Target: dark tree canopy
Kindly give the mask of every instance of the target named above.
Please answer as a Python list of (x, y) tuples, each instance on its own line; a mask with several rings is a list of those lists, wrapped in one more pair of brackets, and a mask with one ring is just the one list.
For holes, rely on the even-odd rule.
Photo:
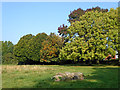
[(95, 7), (91, 8), (87, 9), (88, 10), (84, 10), (80, 8), (78, 8), (78, 9), (73, 11), (70, 13), (68, 21), (71, 23), (77, 21), (79, 21), (79, 17), (85, 14), (85, 12), (94, 11), (94, 13), (97, 9), (98, 12), (108, 12), (108, 9), (101, 9), (101, 8), (97, 6), (98, 7), (93, 8)]

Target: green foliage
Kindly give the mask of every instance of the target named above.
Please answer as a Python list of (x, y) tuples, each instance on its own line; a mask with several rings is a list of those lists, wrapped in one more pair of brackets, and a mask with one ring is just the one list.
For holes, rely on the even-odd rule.
[(76, 21), (74, 22), (69, 26), (67, 31), (69, 34), (70, 35), (65, 38), (70, 38), (70, 43), (66, 43), (66, 46), (62, 48), (59, 56), (61, 60), (73, 60), (75, 61), (80, 59), (89, 60), (101, 60), (107, 56), (109, 52), (111, 55), (115, 55), (116, 54), (115, 51), (118, 50), (118, 24), (117, 19), (118, 15), (118, 11), (117, 9), (115, 10), (111, 8), (109, 12), (104, 13), (96, 11), (87, 12), (83, 15), (79, 17), (79, 21)]
[(40, 51), (43, 46), (42, 47), (42, 42), (46, 41), (48, 36), (47, 34), (43, 33), (39, 33), (31, 39), (29, 41), (27, 44), (26, 48), (28, 49), (27, 52), (28, 53), (25, 53), (27, 58), (34, 61), (40, 61)]
[(39, 33), (35, 36), (34, 36), (31, 34), (30, 34), (23, 36), (15, 46), (14, 51), (15, 56), (16, 56), (19, 61), (19, 62), (23, 62), (28, 61), (29, 64), (29, 60), (36, 61), (40, 61), (40, 55), (39, 57), (40, 53), (40, 49), (42, 48), (42, 43), (45, 39), (46, 41), (47, 34), (43, 33)]
[(85, 10), (79, 9), (73, 11), (69, 16), (69, 21), (71, 25), (69, 27), (64, 25), (64, 24), (58, 28), (58, 33), (63, 37), (61, 38), (53, 33), (52, 32), (49, 36), (45, 33), (39, 33), (35, 36), (31, 34), (26, 35), (22, 37), (16, 45), (13, 45), (12, 42), (8, 41), (3, 42), (3, 40), (0, 45), (2, 45), (2, 50), (0, 47), (0, 51), (2, 51), (3, 64), (4, 63), (10, 64), (13, 63), (17, 63), (17, 59), (18, 61), (19, 62), (26, 62), (31, 63), (35, 62), (39, 63), (40, 62), (45, 62), (58, 61), (59, 59), (63, 61), (64, 60), (70, 60), (76, 62), (80, 60), (86, 61), (89, 60), (89, 61), (94, 60), (98, 61), (98, 62), (107, 56), (109, 52), (113, 57), (116, 53), (116, 51), (120, 52), (120, 48), (118, 44), (118, 27), (119, 23), (118, 16), (118, 8), (116, 9), (111, 8), (109, 13), (107, 9), (101, 9), (100, 7), (96, 7), (94, 8)]
[[(101, 8), (97, 6), (97, 7), (94, 8), (89, 8), (89, 9), (83, 10), (83, 9), (79, 8), (77, 10), (74, 10), (74, 11), (70, 12), (70, 14), (68, 15), (69, 17), (68, 21), (69, 21), (70, 24), (72, 24), (73, 22), (75, 22), (75, 21), (82, 21), (79, 19), (82, 15), (84, 15), (86, 12), (89, 12), (92, 11), (95, 12), (96, 11), (105, 13), (105, 12), (108, 12), (108, 9), (102, 9)], [(58, 33), (59, 33), (59, 35), (61, 35), (63, 40), (64, 40), (64, 43), (65, 43), (69, 41), (69, 38), (67, 36), (69, 36), (72, 33), (68, 31), (68, 26), (63, 24), (62, 26), (58, 27)], [(84, 27), (84, 25), (81, 25), (81, 27)], [(89, 15), (85, 17), (89, 17)], [(67, 37), (67, 38), (66, 37)], [(66, 39), (65, 38), (66, 38)]]
[(14, 54), (13, 56), (13, 51), (14, 47), (13, 43), (9, 41), (4, 41), (6, 42), (2, 41), (1, 43), (2, 47), (2, 64), (17, 64), (17, 59), (16, 61)]
[(46, 62), (50, 62), (51, 59), (51, 61), (54, 60), (55, 62), (55, 59), (52, 59), (58, 57), (59, 51), (59, 50), (62, 46), (62, 42), (61, 38), (53, 33), (51, 33), (48, 37), (48, 35), (44, 33), (40, 33), (38, 34), (35, 36), (34, 36), (30, 34), (23, 36), (15, 46), (14, 50), (14, 54), (20, 63), (21, 62), (26, 62), (26, 60), (28, 64), (30, 60), (34, 61), (38, 61), (39, 63), (44, 61)]
[(5, 54), (2, 58), (3, 62), (2, 60), (2, 64), (17, 64), (18, 62), (15, 57), (12, 53), (9, 53)]
[(8, 41), (3, 42), (2, 40), (2, 55), (4, 55), (8, 53), (13, 53), (13, 50), (14, 46), (12, 42)]
[(21, 38), (20, 39), (18, 43), (14, 46), (14, 54), (19, 62), (22, 61), (23, 62), (27, 60), (27, 58), (26, 54), (29, 48), (27, 48), (28, 43), (31, 39), (32, 37), (33, 39), (33, 35), (31, 34), (27, 34), (29, 35), (26, 35)]

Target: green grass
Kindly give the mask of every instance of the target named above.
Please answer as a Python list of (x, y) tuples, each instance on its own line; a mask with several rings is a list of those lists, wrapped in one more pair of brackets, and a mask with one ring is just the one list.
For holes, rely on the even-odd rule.
[[(51, 65), (16, 65), (3, 65), (2, 68), (2, 88), (118, 88), (118, 67), (116, 66), (69, 66)], [(80, 81), (67, 81), (55, 82), (51, 80), (51, 77), (57, 73), (59, 72), (81, 72), (86, 76), (84, 80)]]

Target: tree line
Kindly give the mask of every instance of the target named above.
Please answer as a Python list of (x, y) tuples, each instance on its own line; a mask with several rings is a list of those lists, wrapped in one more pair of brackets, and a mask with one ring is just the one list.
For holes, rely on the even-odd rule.
[(118, 8), (115, 9), (111, 8), (108, 12), (108, 9), (102, 9), (99, 7), (94, 7), (96, 8), (92, 8), (85, 10), (84, 10), (80, 8), (71, 12), (68, 16), (70, 16), (68, 20), (70, 24), (70, 26), (65, 25), (63, 24), (58, 27), (58, 31), (59, 35), (57, 35), (54, 33), (50, 33), (50, 36), (45, 33), (39, 33), (36, 35), (29, 34), (22, 36), (16, 45), (13, 45), (13, 43), (9, 41), (4, 41), (6, 42), (1, 41), (2, 47), (2, 63), (5, 64), (9, 64), (13, 63), (18, 64), (42, 64), (40, 63), (46, 64), (50, 63), (50, 64), (54, 63), (58, 64), (69, 63), (75, 63), (86, 62), (90, 64), (95, 63), (100, 63), (107, 55), (108, 57), (108, 53), (112, 55), (113, 57), (116, 53), (116, 51), (120, 52), (120, 49), (118, 39), (118, 31), (119, 21)]

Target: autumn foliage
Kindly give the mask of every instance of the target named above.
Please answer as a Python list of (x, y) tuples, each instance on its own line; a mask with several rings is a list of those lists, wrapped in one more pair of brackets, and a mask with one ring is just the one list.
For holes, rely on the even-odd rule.
[(48, 39), (42, 43), (42, 47), (43, 46), (41, 50), (40, 51), (40, 58), (41, 58), (40, 62), (46, 61), (44, 62), (49, 62), (55, 60), (52, 58), (57, 58), (59, 54), (59, 51), (62, 46), (62, 42), (61, 38), (53, 33), (51, 33), (48, 37)]

